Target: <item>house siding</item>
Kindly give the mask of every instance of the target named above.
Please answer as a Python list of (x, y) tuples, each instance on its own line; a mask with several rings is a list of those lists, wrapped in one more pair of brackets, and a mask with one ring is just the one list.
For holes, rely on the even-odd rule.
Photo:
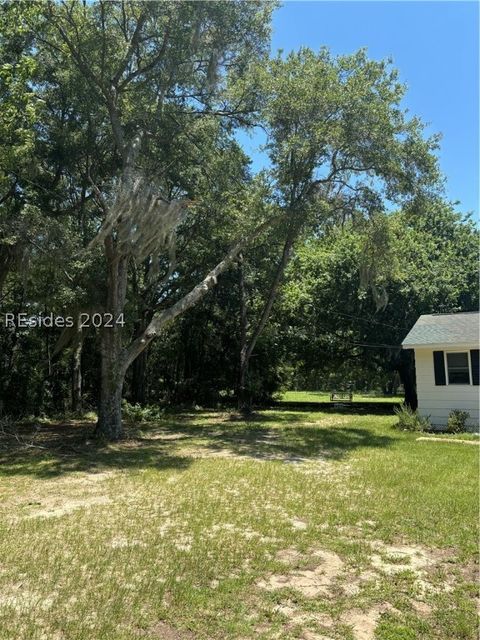
[[(435, 386), (433, 355), (434, 348), (415, 348), (416, 384), (417, 384), (418, 410), (421, 415), (430, 417), (431, 425), (441, 427), (446, 426), (449, 414), (452, 409), (457, 409), (468, 411), (470, 415), (467, 425), (471, 428), (478, 429), (479, 421), (479, 386), (471, 385), (449, 385)], [(464, 350), (444, 347), (445, 351), (456, 350)], [(472, 344), (470, 348), (479, 348)]]

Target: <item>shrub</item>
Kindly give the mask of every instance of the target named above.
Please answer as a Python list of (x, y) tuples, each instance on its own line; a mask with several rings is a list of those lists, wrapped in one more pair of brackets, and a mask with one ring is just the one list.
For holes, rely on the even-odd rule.
[(12, 417), (8, 415), (5, 415), (0, 417), (0, 433), (4, 433), (8, 430), (14, 428), (15, 424), (15, 423)]
[(430, 429), (430, 422), (429, 417), (420, 416), (417, 411), (414, 411), (410, 408), (404, 405), (400, 407), (394, 407), (394, 413), (398, 418), (398, 422), (395, 426), (397, 429), (411, 431), (424, 431)]
[(162, 415), (161, 410), (157, 407), (148, 405), (146, 406), (142, 406), (138, 404), (130, 404), (127, 400), (122, 400), (122, 414), (124, 419), (128, 422), (137, 424), (142, 422), (157, 421)]
[(465, 431), (466, 427), (466, 421), (470, 416), (469, 412), (455, 409), (450, 412), (447, 423), (447, 432), (452, 433), (456, 433), (460, 432)]

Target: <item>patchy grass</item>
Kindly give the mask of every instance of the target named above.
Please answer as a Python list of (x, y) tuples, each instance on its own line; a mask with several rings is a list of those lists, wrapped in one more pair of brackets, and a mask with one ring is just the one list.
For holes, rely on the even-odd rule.
[[(330, 392), (326, 391), (286, 391), (280, 396), (280, 401), (287, 402), (330, 402)], [(353, 393), (353, 402), (371, 402), (402, 403), (404, 399), (402, 396), (386, 396), (381, 394), (369, 393)]]
[(6, 433), (0, 443), (0, 639), (92, 640), (284, 639), (323, 640), (472, 640), (477, 637), (478, 448), (444, 442), (440, 445), (415, 440), (418, 434), (393, 430), (394, 417), (280, 410), (262, 412), (247, 421), (226, 413), (196, 412), (167, 415), (158, 423), (140, 425), (121, 443), (101, 447), (87, 440), (92, 425), (79, 422), (23, 427), (15, 436)]

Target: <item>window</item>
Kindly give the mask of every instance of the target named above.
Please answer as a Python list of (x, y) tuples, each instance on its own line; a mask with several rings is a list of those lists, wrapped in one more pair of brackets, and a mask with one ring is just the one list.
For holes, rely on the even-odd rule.
[(452, 352), (450, 353), (446, 353), (446, 360), (448, 376), (448, 384), (470, 384), (470, 375), (469, 356), (468, 352)]

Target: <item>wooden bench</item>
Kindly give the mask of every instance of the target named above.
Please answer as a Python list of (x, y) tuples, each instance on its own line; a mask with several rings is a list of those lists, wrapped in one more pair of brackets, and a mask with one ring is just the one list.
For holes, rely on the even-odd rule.
[(351, 391), (333, 391), (330, 395), (330, 401), (343, 401), (352, 402), (353, 400), (353, 392)]

